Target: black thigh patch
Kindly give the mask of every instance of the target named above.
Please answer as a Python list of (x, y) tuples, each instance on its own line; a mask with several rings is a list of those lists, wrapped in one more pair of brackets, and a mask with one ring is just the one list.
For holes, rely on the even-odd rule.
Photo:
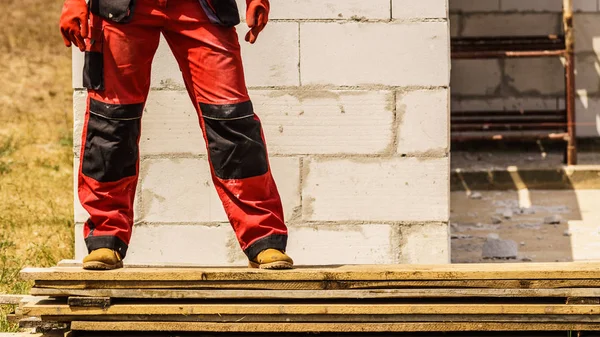
[(143, 110), (143, 103), (125, 105), (105, 103), (91, 99), (82, 167), (83, 174), (100, 182), (114, 182), (137, 174), (137, 163), (139, 156), (138, 140), (140, 135), (141, 125), (141, 118)]
[(242, 103), (227, 105), (200, 104), (205, 126), (210, 158), (216, 177), (223, 179), (243, 179), (263, 175), (268, 172), (268, 165), (266, 149), (263, 141), (261, 125), (254, 115), (252, 104), (250, 101)]
[(85, 52), (85, 57), (83, 73), (83, 87), (89, 89), (98, 91), (102, 91), (105, 89), (104, 84), (104, 63), (103, 59), (104, 55), (102, 52)]

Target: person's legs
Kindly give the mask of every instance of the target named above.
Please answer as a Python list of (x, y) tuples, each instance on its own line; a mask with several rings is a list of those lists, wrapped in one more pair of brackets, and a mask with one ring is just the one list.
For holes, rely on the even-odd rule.
[(107, 269), (119, 267), (127, 252), (133, 223), (133, 206), (139, 170), (139, 143), (142, 113), (150, 85), (151, 63), (159, 42), (161, 26), (165, 17), (154, 9), (156, 0), (138, 0), (132, 22), (117, 25), (92, 15), (84, 73), (84, 86), (89, 90), (82, 139), (81, 160), (78, 178), (78, 191), (80, 202), (90, 216), (84, 227), (85, 242), (90, 253), (97, 251), (84, 260), (84, 267), (91, 269)]
[[(269, 167), (268, 156), (260, 121), (255, 113), (246, 88), (238, 38), (235, 28), (228, 28), (210, 23), (197, 0), (169, 0), (164, 35), (178, 61), (189, 94), (197, 109), (201, 126), (207, 145), (213, 181), (235, 233), (243, 250), (251, 261), (256, 261), (259, 254), (269, 248), (284, 252), (287, 244), (287, 234), (280, 197)], [(291, 267), (291, 258), (271, 264), (273, 268)]]

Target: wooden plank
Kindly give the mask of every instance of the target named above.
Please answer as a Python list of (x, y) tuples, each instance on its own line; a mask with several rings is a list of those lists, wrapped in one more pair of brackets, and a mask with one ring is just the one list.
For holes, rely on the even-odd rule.
[[(467, 332), (463, 332), (453, 333), (437, 332), (417, 334), (426, 337), (448, 337), (448, 335), (456, 337), (504, 337), (507, 333), (503, 333), (477, 332), (479, 331)], [(164, 332), (158, 332), (148, 331), (140, 333), (122, 332), (114, 331), (109, 333), (111, 337), (130, 337), (134, 336), (153, 337), (173, 337), (174, 333)], [(564, 331), (553, 331), (537, 332), (525, 331), (523, 332), (511, 332), (509, 337), (566, 337)], [(219, 333), (195, 332), (177, 332), (175, 336), (186, 337), (221, 337), (226, 334)], [(75, 337), (107, 337), (106, 332), (88, 331), (78, 331), (74, 333)], [(359, 334), (348, 334), (328, 333), (323, 336), (330, 337), (351, 337)], [(596, 337), (598, 334), (590, 332), (585, 334), (585, 332), (579, 335), (576, 333), (572, 333), (573, 337)], [(297, 333), (277, 333), (277, 337), (297, 337)], [(265, 337), (272, 334), (255, 334), (255, 337)], [(396, 335), (408, 335), (412, 336), (413, 334), (408, 333), (404, 334), (393, 334)], [(74, 337), (72, 336), (60, 336), (63, 337)]]
[(21, 303), (22, 301), (26, 301), (32, 299), (32, 297), (27, 295), (14, 295), (0, 294), (0, 304), (13, 305), (17, 305)]
[(290, 290), (282, 292), (277, 292), (270, 290), (224, 290), (146, 289), (69, 289), (31, 288), (31, 294), (38, 296), (63, 297), (73, 296), (92, 297), (103, 297), (137, 299), (284, 299), (342, 299), (417, 298), (522, 298), (526, 297), (545, 298), (600, 298), (600, 288), (545, 289), (443, 289), (395, 289), (353, 290)]
[[(78, 281), (36, 281), (34, 286), (38, 288), (67, 289), (252, 289), (275, 290), (294, 290), (305, 289), (312, 290), (327, 289), (345, 287), (337, 282), (331, 283), (320, 281), (292, 282), (266, 281), (250, 281), (246, 282), (240, 281), (212, 281), (208, 282), (186, 281)], [(367, 285), (370, 286), (380, 283), (374, 283), (368, 282)]]
[(23, 316), (58, 316), (63, 315), (96, 316), (141, 315), (149, 316), (156, 315), (319, 315), (443, 315), (451, 314), (460, 315), (502, 314), (527, 315), (600, 315), (600, 306), (596, 305), (536, 304), (461, 304), (457, 303), (439, 304), (379, 304), (375, 303), (363, 304), (350, 303), (336, 304), (288, 304), (252, 303), (221, 304), (199, 303), (192, 303), (162, 304), (142, 302), (138, 304), (115, 304), (107, 308), (85, 307), (74, 308), (65, 304), (53, 303), (57, 301), (40, 301), (29, 303), (23, 306), (22, 310)]
[(578, 297), (574, 296), (572, 297), (568, 297), (566, 303), (569, 304), (591, 304), (600, 305), (600, 298), (596, 297), (584, 296), (586, 297)]
[(404, 280), (394, 281), (269, 281), (136, 281), (49, 281), (35, 281), (35, 288), (72, 289), (221, 289), (236, 289), (240, 290), (247, 289), (278, 290), (320, 290), (365, 289), (443, 288), (477, 288), (500, 289), (547, 289), (570, 288), (600, 288), (600, 279), (572, 279), (558, 280), (424, 280), (408, 281)]
[(37, 332), (36, 329), (32, 329), (26, 328), (25, 331), (14, 333), (0, 333), (0, 337), (67, 337), (67, 336), (64, 331), (65, 330), (54, 330), (41, 332)]
[(346, 323), (354, 322), (361, 323), (390, 323), (413, 322), (475, 322), (498, 323), (522, 323), (526, 322), (535, 323), (600, 323), (600, 316), (596, 315), (470, 315), (325, 315), (224, 315), (181, 315), (177, 316), (167, 315), (155, 316), (133, 315), (104, 316), (100, 318), (88, 316), (43, 316), (44, 321), (48, 321), (69, 323), (75, 321), (100, 321), (104, 322), (135, 321), (193, 322), (248, 323)]
[(543, 280), (562, 279), (598, 279), (600, 274), (600, 263), (588, 262), (572, 262), (566, 263), (491, 264), (416, 265), (360, 265), (325, 267), (306, 267), (285, 271), (268, 271), (244, 268), (127, 268), (111, 271), (87, 271), (74, 267), (59, 267), (43, 269), (37, 268), (26, 268), (21, 273), (21, 277), (26, 280), (46, 280), (63, 281), (72, 280), (121, 281), (193, 281), (197, 282), (208, 281), (325, 281), (329, 280), (346, 281), (379, 281), (402, 280), (498, 280), (539, 279)]
[(58, 262), (56, 266), (59, 267), (77, 267), (81, 268), (83, 266), (83, 262), (80, 260), (67, 259), (63, 259)]
[[(153, 263), (149, 262), (139, 263), (129, 263), (124, 260), (124, 268), (199, 268), (198, 264), (188, 263), (173, 263), (169, 262), (163, 263)], [(57, 263), (56, 267), (75, 267), (82, 268), (83, 264), (82, 260), (67, 259), (63, 259)]]
[(71, 307), (93, 307), (100, 308), (104, 309), (110, 306), (112, 301), (110, 297), (68, 297), (67, 304)]
[(426, 322), (412, 323), (313, 323), (213, 323), (191, 322), (105, 322), (73, 321), (70, 328), (75, 331), (158, 331), (181, 332), (214, 332), (241, 333), (264, 332), (274, 333), (289, 332), (295, 332), (299, 333), (308, 332), (318, 333), (333, 332), (345, 333), (352, 332), (358, 333), (363, 332), (428, 332), (479, 331), (600, 331), (600, 324), (593, 323), (589, 324), (581, 323), (482, 323), (468, 322), (456, 323), (452, 322), (444, 323), (430, 323)]
[(40, 318), (34, 317), (22, 319), (18, 322), (19, 324), (19, 328), (24, 329), (37, 329), (40, 331), (48, 331), (56, 329), (66, 329), (68, 325), (63, 322), (44, 320)]

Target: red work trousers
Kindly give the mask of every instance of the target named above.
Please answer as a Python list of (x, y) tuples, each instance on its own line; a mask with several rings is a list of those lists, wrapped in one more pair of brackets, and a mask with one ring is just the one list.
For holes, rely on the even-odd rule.
[(241, 246), (249, 259), (253, 259), (263, 250), (269, 248), (285, 250), (287, 241), (287, 229), (284, 222), (281, 200), (271, 173), (260, 120), (255, 114), (246, 88), (238, 38), (235, 28), (212, 24), (198, 0), (137, 0), (131, 20), (126, 23), (115, 23), (92, 14), (90, 31), (85, 56), (84, 85), (88, 90), (88, 101), (82, 138), (81, 162), (78, 179), (78, 192), (80, 201), (90, 216), (84, 227), (85, 240), (89, 251), (101, 248), (110, 248), (125, 256), (130, 242), (134, 216), (133, 205), (139, 171), (139, 144), (142, 114), (150, 86), (151, 65), (162, 32), (176, 58), (189, 95), (197, 109), (200, 124), (208, 149), (208, 157), (214, 185)]

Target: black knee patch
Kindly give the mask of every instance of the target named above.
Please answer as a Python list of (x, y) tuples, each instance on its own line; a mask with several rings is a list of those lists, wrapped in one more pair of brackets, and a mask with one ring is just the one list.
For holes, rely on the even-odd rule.
[(126, 105), (105, 103), (91, 99), (82, 167), (83, 174), (100, 182), (112, 182), (120, 180), (126, 177), (135, 176), (137, 172), (137, 163), (139, 156), (139, 150), (138, 141), (141, 129), (141, 118), (143, 110), (143, 103)]
[(262, 136), (261, 123), (255, 117), (251, 101), (249, 101), (244, 103), (225, 105), (200, 104), (204, 121), (211, 163), (218, 178), (225, 179), (243, 179), (263, 175), (268, 172), (268, 165), (266, 149)]

